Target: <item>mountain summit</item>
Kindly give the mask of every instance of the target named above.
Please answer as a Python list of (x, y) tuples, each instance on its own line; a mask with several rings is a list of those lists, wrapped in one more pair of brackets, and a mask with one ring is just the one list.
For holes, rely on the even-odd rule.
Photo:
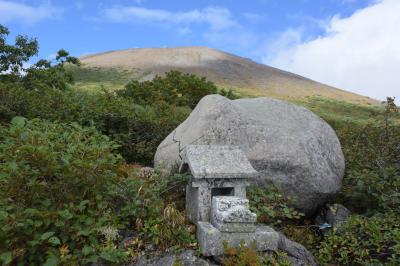
[(85, 67), (94, 68), (108, 68), (126, 70), (132, 70), (141, 73), (141, 80), (149, 80), (170, 70), (176, 70), (203, 76), (220, 86), (237, 90), (244, 94), (255, 96), (269, 96), (282, 99), (300, 100), (312, 96), (316, 96), (357, 103), (377, 103), (376, 100), (332, 87), (292, 73), (258, 63), (246, 58), (241, 57), (218, 50), (206, 47), (198, 46), (190, 47), (162, 48), (140, 48), (112, 51), (84, 56), (80, 59)]

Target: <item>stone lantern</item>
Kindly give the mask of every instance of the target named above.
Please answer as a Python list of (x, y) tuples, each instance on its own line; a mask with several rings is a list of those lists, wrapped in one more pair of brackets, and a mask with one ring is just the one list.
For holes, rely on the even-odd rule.
[(258, 250), (277, 250), (279, 234), (268, 226), (260, 226), (256, 224), (256, 215), (249, 210), (249, 202), (246, 198), (246, 187), (250, 185), (252, 180), (258, 176), (258, 172), (252, 167), (245, 154), (236, 146), (202, 145), (188, 145), (182, 153), (182, 163), (180, 167), (180, 173), (189, 172), (191, 177), (186, 189), (186, 211), (189, 219), (197, 225), (197, 237), (201, 251), (206, 256), (222, 255), (224, 251), (224, 243), (236, 248), (242, 243), (249, 245), (254, 242)]

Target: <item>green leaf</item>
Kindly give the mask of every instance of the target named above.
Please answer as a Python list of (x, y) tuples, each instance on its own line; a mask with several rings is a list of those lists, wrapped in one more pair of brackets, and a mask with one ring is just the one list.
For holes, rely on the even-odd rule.
[(83, 235), (84, 236), (88, 236), (90, 233), (90, 231), (86, 229), (82, 230), (81, 230), (76, 234), (79, 236)]
[(58, 212), (61, 217), (66, 219), (68, 220), (72, 218), (73, 216), (69, 211), (67, 208), (66, 210), (60, 211)]
[(0, 254), (0, 262), (2, 262), (2, 265), (7, 265), (11, 263), (12, 261), (12, 253), (10, 252), (7, 252)]
[(26, 123), (27, 119), (23, 117), (19, 116), (14, 117), (11, 121), (11, 123), (13, 126), (20, 127), (24, 127)]
[(40, 238), (42, 240), (46, 240), (55, 234), (55, 232), (47, 232), (43, 234), (42, 235)]
[(82, 250), (83, 255), (87, 256), (88, 255), (93, 251), (93, 248), (91, 246), (87, 245), (86, 244)]
[(97, 255), (93, 255), (91, 256), (86, 260), (93, 263), (96, 263), (98, 260), (98, 256)]
[(49, 238), (48, 241), (50, 243), (54, 245), (59, 245), (61, 243), (59, 238), (55, 236), (53, 236)]
[(58, 258), (54, 255), (53, 254), (49, 256), (46, 261), (43, 265), (44, 266), (56, 266), (58, 263)]
[(37, 240), (31, 240), (33, 241), (28, 241), (28, 244), (33, 247), (40, 244), (41, 242)]
[(117, 258), (113, 256), (114, 255), (110, 252), (104, 251), (100, 253), (100, 257), (105, 260), (111, 262), (117, 262)]
[(6, 211), (0, 210), (0, 220), (4, 220), (8, 218), (8, 213)]

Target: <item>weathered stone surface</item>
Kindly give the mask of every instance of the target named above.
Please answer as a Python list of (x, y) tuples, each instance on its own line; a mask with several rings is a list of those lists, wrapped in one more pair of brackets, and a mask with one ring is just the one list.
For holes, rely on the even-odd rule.
[(289, 257), (291, 262), (293, 266), (317, 266), (318, 264), (315, 258), (305, 247), (300, 244), (289, 239), (284, 235), (280, 233), (279, 234), (279, 241), (278, 248), (281, 250), (286, 252)]
[(334, 227), (337, 227), (351, 216), (351, 212), (344, 206), (340, 204), (334, 204), (330, 205), (327, 205), (326, 218), (326, 222)]
[(198, 222), (197, 224), (196, 237), (197, 238), (200, 249), (203, 255), (207, 256), (211, 256), (215, 254), (221, 254), (224, 252), (221, 253), (222, 233), (208, 222)]
[(249, 203), (248, 199), (238, 197), (226, 196), (217, 196), (212, 198), (211, 219), (211, 224), (219, 230), (223, 232), (254, 232), (256, 228), (254, 224), (256, 221), (256, 214), (252, 213), (249, 209)]
[(246, 233), (242, 232), (231, 233), (229, 232), (221, 232), (208, 222), (198, 222), (197, 227), (197, 232), (196, 232), (199, 245), (201, 251), (204, 256), (218, 256), (224, 254), (224, 242), (228, 244), (229, 247), (239, 247), (241, 243), (248, 246), (255, 242), (257, 250), (261, 251), (272, 250), (277, 250), (279, 241), (279, 234), (271, 228), (267, 226), (257, 226), (255, 232)]
[(178, 260), (179, 264), (177, 265), (186, 266), (205, 266), (214, 265), (213, 263), (209, 263), (209, 262), (203, 259), (196, 256), (194, 250), (187, 250), (183, 252), (178, 256)]
[(167, 254), (167, 255), (157, 257), (147, 258), (146, 256), (142, 256), (137, 262), (137, 263), (133, 265), (139, 266), (173, 266), (175, 262), (176, 258), (175, 256), (171, 254)]
[(246, 155), (237, 146), (207, 145), (188, 145), (182, 153), (183, 164), (187, 164), (193, 177), (197, 179), (206, 178), (211, 178), (216, 179), (221, 178), (253, 178), (257, 177), (258, 173), (252, 166), (246, 157)]
[(329, 125), (310, 111), (305, 108), (283, 101), (266, 98), (230, 100), (224, 97), (216, 95), (211, 95), (203, 98), (188, 118), (172, 132), (159, 146), (156, 153), (154, 162), (156, 167), (171, 169), (175, 166), (179, 166), (182, 162), (181, 153), (187, 145), (235, 145), (240, 147), (252, 165), (261, 175), (258, 179), (259, 184), (268, 184), (273, 183), (282, 188), (285, 195), (292, 197), (294, 206), (308, 213), (313, 211), (340, 190), (344, 169), (344, 159), (340, 144), (335, 133)]
[(320, 212), (316, 217), (314, 221), (320, 228), (319, 227), (320, 232), (324, 235), (326, 235), (334, 228), (339, 229), (335, 232), (337, 233), (341, 232), (340, 228), (341, 224), (347, 220), (351, 215), (351, 212), (344, 206), (340, 204), (334, 203), (336, 204), (328, 204), (323, 208), (322, 208)]
[(232, 189), (232, 196), (243, 198), (247, 197), (246, 196), (246, 192), (244, 184), (234, 183), (230, 183), (220, 182), (219, 184), (215, 184), (216, 187), (213, 188), (213, 185), (206, 186), (192, 187), (193, 183), (186, 186), (186, 212), (190, 221), (194, 223), (198, 221), (210, 221), (211, 208), (212, 196), (214, 189), (223, 189), (225, 188)]
[(138, 177), (143, 178), (149, 178), (155, 174), (155, 172), (154, 168), (148, 167), (143, 167), (139, 169), (138, 173)]

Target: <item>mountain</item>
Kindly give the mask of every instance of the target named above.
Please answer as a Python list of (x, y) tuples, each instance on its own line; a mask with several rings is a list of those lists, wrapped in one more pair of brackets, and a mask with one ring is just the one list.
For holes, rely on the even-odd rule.
[(335, 88), (292, 73), (252, 61), (252, 60), (207, 47), (195, 46), (191, 47), (161, 48), (140, 48), (112, 51), (84, 56), (80, 58), (84, 68), (95, 69), (109, 69), (135, 73), (134, 77), (144, 80), (149, 80), (170, 70), (177, 70), (203, 76), (222, 87), (234, 89), (243, 95), (258, 96), (268, 96), (282, 99), (295, 100), (301, 100), (311, 96), (314, 96), (355, 103), (368, 104), (377, 104), (376, 100), (353, 93)]

